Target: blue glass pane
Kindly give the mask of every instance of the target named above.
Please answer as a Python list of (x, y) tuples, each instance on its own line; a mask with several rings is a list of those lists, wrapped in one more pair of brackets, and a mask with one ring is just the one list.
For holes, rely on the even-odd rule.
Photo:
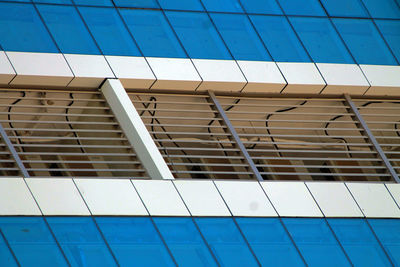
[(396, 4), (395, 0), (363, 0), (364, 3), (369, 12), (373, 18), (400, 18), (400, 8), (398, 4)]
[(111, 0), (74, 0), (75, 4), (80, 5), (96, 6), (100, 6), (113, 7), (113, 4)]
[(143, 10), (131, 10), (121, 9), (121, 13), (135, 39), (144, 55), (143, 56), (184, 58), (186, 55), (175, 35), (161, 11)]
[(400, 21), (390, 20), (377, 20), (375, 21), (380, 31), (383, 35), (392, 51), (400, 62)]
[(243, 10), (239, 2), (239, 0), (218, 0), (220, 1), (212, 0), (204, 0), (202, 1), (207, 11), (218, 12), (236, 12), (243, 13)]
[(303, 266), (305, 265), (278, 218), (239, 218), (237, 219), (238, 224), (260, 262), (262, 266)]
[(129, 7), (148, 8), (159, 8), (159, 5), (158, 5), (156, 0), (114, 0), (115, 5), (118, 7)]
[(5, 237), (9, 241), (10, 246), (19, 262), (23, 266), (68, 266), (48, 228), (42, 217), (2, 217), (0, 220), (0, 227)]
[(242, 0), (241, 2), (243, 6), (243, 7), (248, 13), (263, 14), (282, 14), (282, 12), (279, 6), (276, 1), (277, 0)]
[(359, 219), (329, 219), (328, 221), (351, 261), (356, 266), (391, 266), (391, 265), (383, 250), (374, 236), (365, 220)]
[(290, 20), (294, 28), (314, 62), (323, 63), (348, 63), (350, 64), (355, 63), (344, 44), (333, 27), (329, 19), (325, 18), (315, 18), (293, 17)]
[(219, 35), (215, 29), (206, 13), (182, 12), (177, 12), (169, 11), (171, 12), (166, 12), (166, 14), (188, 54), (190, 58), (223, 59), (232, 59), (227, 49)]
[(98, 49), (87, 29), (76, 10), (74, 6), (37, 5), (38, 9), (60, 49), (62, 53), (83, 54), (100, 54)]
[(371, 219), (368, 220), (377, 236), (380, 241), (387, 252), (392, 261), (395, 266), (400, 266), (400, 219)]
[(88, 217), (48, 217), (47, 220), (56, 238), (72, 266), (117, 266), (112, 256), (94, 223), (92, 218)]
[(185, 1), (179, 0), (159, 0), (159, 1), (161, 8), (165, 9), (178, 10), (200, 11), (204, 11), (204, 10), (201, 4), (200, 0), (183, 0)]
[(393, 56), (381, 37), (378, 32), (372, 21), (364, 19), (332, 19), (342, 37), (347, 45), (358, 64), (366, 64), (389, 65), (395, 65), (397, 64)]
[[(29, 3), (32, 1), (30, 0), (15, 0), (12, 2), (25, 2)], [(0, 0), (0, 2), (10, 2), (7, 0)]]
[(168, 252), (154, 226), (150, 218), (146, 217), (102, 217), (95, 219), (118, 261), (123, 266), (175, 266)]
[(255, 259), (232, 218), (195, 218), (196, 221), (202, 233), (217, 259), (218, 262), (223, 266), (257, 266), (257, 263)]
[(54, 4), (63, 4), (72, 5), (72, 1), (70, 0), (33, 0), (33, 2), (37, 3)]
[(0, 3), (0, 42), (4, 50), (11, 51), (38, 52), (48, 52), (57, 53), (58, 51), (48, 32), (39, 17), (33, 5), (28, 4), (6, 3)]
[(122, 21), (119, 15), (115, 9), (91, 7), (80, 7), (79, 9), (85, 21), (101, 49), (104, 55), (141, 56), (140, 52)]
[(301, 1), (297, 0), (278, 0), (283, 10), (286, 15), (299, 15), (320, 16), (326, 16), (326, 15), (319, 1), (317, 0), (305, 0)]
[(285, 17), (272, 16), (252, 15), (251, 18), (257, 30), (272, 56), (275, 61), (292, 62), (310, 62), (309, 57), (294, 32), (292, 28), (288, 22)]
[(211, 14), (212, 19), (221, 35), (236, 60), (251, 60), (270, 61), (271, 58), (265, 48), (246, 15), (234, 14)]
[[(0, 266), (5, 267), (18, 266), (11, 252), (2, 236), (0, 234)], [(1, 230), (1, 226), (0, 228)]]
[(283, 220), (289, 232), (309, 266), (351, 266), (324, 219), (288, 218), (284, 218)]
[(321, 0), (322, 3), (330, 16), (352, 17), (369, 17), (367, 10), (364, 7), (361, 1), (362, 0)]
[(160, 232), (172, 253), (179, 266), (188, 266), (192, 267), (197, 266), (217, 266), (209, 250), (193, 222), (191, 218), (153, 218)]

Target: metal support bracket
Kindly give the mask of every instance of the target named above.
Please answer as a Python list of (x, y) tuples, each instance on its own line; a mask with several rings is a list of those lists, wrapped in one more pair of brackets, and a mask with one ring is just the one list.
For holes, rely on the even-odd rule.
[(209, 96), (216, 108), (223, 121), (229, 132), (232, 136), (236, 144), (240, 150), (245, 159), (254, 175), (257, 179), (258, 181), (262, 181), (264, 180), (258, 170), (248, 152), (241, 141), (235, 129), (231, 123), (224, 110), (220, 104), (214, 93), (212, 91), (208, 91)]
[(345, 94), (344, 96), (352, 111), (364, 130), (368, 138), (373, 145), (374, 148), (383, 162), (389, 173), (392, 177), (397, 183), (400, 183), (400, 180), (396, 172), (379, 144), (370, 130), (367, 124), (364, 120), (358, 109), (348, 94)]
[(21, 160), (12, 143), (8, 137), (8, 136), (1, 124), (0, 125), (0, 134), (9, 151), (10, 152), (12, 157), (17, 165), (20, 171), (24, 178), (29, 178), (30, 176), (24, 165)]

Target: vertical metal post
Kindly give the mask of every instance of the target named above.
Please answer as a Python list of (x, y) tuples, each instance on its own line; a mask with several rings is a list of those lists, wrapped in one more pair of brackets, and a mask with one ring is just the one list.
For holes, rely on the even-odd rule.
[(212, 101), (220, 115), (229, 132), (232, 136), (236, 144), (240, 150), (246, 161), (248, 163), (251, 170), (257, 179), (259, 181), (263, 181), (263, 179), (257, 168), (254, 163), (247, 150), (244, 146), (239, 137), (235, 129), (231, 123), (224, 110), (220, 104), (214, 93), (212, 91), (208, 91), (208, 93)]
[(19, 156), (5, 131), (1, 124), (0, 125), (0, 134), (6, 145), (14, 160), (21, 172), (24, 177), (25, 178), (29, 178), (30, 176), (24, 165), (21, 160)]
[(376, 140), (374, 136), (370, 130), (367, 124), (364, 120), (358, 109), (348, 94), (345, 94), (344, 96), (352, 111), (364, 130), (368, 138), (373, 145), (374, 148), (383, 162), (385, 166), (394, 180), (398, 183), (400, 183), (400, 180), (396, 172), (377, 141)]
[(158, 149), (150, 135), (146, 127), (137, 111), (121, 83), (118, 79), (107, 79), (100, 89), (119, 123), (120, 126), (148, 174), (153, 179), (174, 179), (172, 174)]

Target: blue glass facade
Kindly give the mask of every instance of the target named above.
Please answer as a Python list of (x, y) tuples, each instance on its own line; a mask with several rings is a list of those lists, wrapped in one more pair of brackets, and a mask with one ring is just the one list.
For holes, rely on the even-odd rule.
[(398, 266), (400, 262), (400, 219), (367, 219), (273, 218), (205, 218), (181, 217), (0, 217), (0, 262), (1, 266), (78, 266), (237, 266), (310, 266)]
[(133, 1), (119, 0), (112, 1), (108, 0), (97, 1), (89, 0), (27, 0), (25, 1), (0, 1), (0, 44), (3, 49), (9, 51), (115, 55), (122, 56), (137, 56), (190, 58), (296, 62), (343, 63), (390, 65), (399, 65), (400, 57), (400, 4), (394, 0), (309, 0), (305, 1), (285, 0), (226, 0), (222, 1), (200, 0), (181, 1), (175, 0), (137, 0)]

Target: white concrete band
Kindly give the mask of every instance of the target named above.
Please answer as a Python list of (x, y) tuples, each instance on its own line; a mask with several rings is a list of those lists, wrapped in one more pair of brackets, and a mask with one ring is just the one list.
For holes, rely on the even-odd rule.
[(137, 156), (146, 170), (151, 179), (174, 179), (172, 174), (158, 149), (146, 128), (141, 118), (130, 99), (120, 81), (116, 79), (108, 79), (100, 89), (119, 123), (126, 137), (132, 146)]

